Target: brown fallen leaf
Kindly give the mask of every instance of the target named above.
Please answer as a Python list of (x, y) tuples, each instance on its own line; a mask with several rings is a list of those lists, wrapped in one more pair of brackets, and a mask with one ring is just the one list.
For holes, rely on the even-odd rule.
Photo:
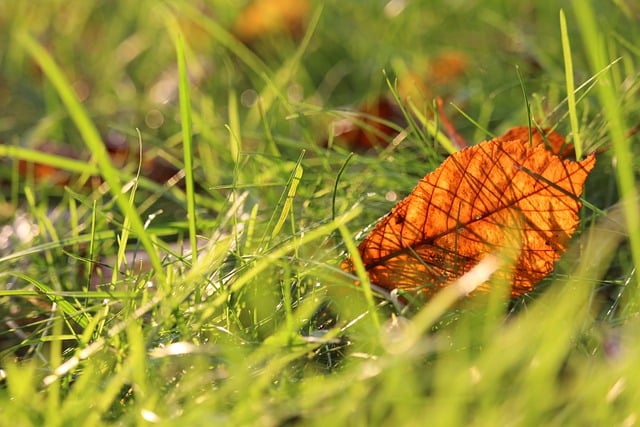
[[(581, 161), (564, 159), (554, 153), (564, 152), (564, 138), (555, 132), (544, 135), (533, 129), (531, 142), (528, 127), (516, 127), (502, 136), (465, 149), (448, 157), (439, 168), (424, 177), (410, 195), (396, 205), (359, 246), (359, 252), (372, 283), (389, 290), (398, 289), (422, 292), (427, 298), (468, 271), (489, 253), (509, 253), (513, 271), (506, 273), (511, 281), (511, 296), (515, 297), (531, 291), (535, 285), (552, 271), (555, 262), (566, 249), (567, 244), (579, 223), (580, 197), (586, 179), (595, 164), (595, 155), (591, 154)], [(341, 266), (347, 272), (354, 271), (351, 259), (346, 259)], [(551, 151), (544, 143), (551, 143)]]
[[(333, 122), (333, 136), (336, 144), (357, 151), (367, 151), (374, 147), (385, 147), (398, 135), (399, 129), (407, 127), (407, 120), (400, 105), (389, 95), (384, 96), (371, 100), (355, 107), (354, 115)], [(397, 77), (397, 89), (400, 100), (414, 102), (427, 110), (432, 98), (438, 99), (438, 115), (443, 124), (448, 124), (443, 107), (443, 98), (450, 98), (452, 89), (459, 84), (468, 67), (469, 61), (464, 53), (457, 51), (445, 51), (433, 57), (429, 62), (421, 64), (414, 69), (402, 70)], [(464, 146), (456, 132), (450, 132), (454, 128), (450, 126), (443, 129), (456, 146), (460, 147)]]
[[(18, 173), (22, 179), (30, 178), (39, 183), (46, 183), (52, 185), (64, 186), (68, 184), (71, 176), (71, 174), (66, 171), (61, 170), (49, 165), (41, 163), (26, 161), (22, 159), (18, 161)], [(76, 151), (70, 147), (60, 147), (51, 141), (45, 141), (38, 145), (38, 151), (48, 154), (56, 154), (75, 160), (79, 159)], [(0, 141), (0, 144), (5, 144), (4, 142)]]
[(402, 112), (395, 102), (383, 97), (373, 102), (366, 103), (360, 106), (356, 114), (356, 118), (346, 118), (336, 121), (332, 124), (333, 132), (336, 142), (340, 145), (356, 151), (365, 151), (377, 147), (384, 147), (399, 133), (397, 128), (406, 126), (406, 121)]
[[(158, 155), (148, 152), (144, 152), (141, 167), (141, 176), (159, 184), (164, 184), (175, 181), (179, 187), (183, 187), (183, 172), (168, 160)], [(36, 182), (59, 187), (69, 185), (73, 177), (72, 173), (47, 164), (22, 160), (18, 160), (18, 172), (20, 177), (32, 179)], [(136, 164), (140, 159), (139, 151), (132, 148), (123, 136), (115, 134), (108, 134), (104, 139), (104, 143), (112, 163), (118, 168), (122, 168), (131, 163)], [(69, 159), (89, 161), (91, 154), (65, 144), (52, 141), (44, 141), (33, 148), (38, 151)], [(94, 176), (91, 181), (92, 185), (101, 183), (101, 177)]]

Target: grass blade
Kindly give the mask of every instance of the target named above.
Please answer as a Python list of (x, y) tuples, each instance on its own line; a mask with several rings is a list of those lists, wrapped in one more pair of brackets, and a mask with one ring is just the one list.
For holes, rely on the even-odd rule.
[(85, 161), (79, 160), (22, 147), (11, 145), (0, 144), (0, 157), (5, 156), (29, 162), (53, 167), (53, 168), (75, 173), (98, 174), (98, 169), (94, 165)]
[(373, 326), (376, 332), (380, 333), (381, 329), (381, 325), (375, 305), (372, 288), (369, 278), (369, 274), (366, 270), (356, 245), (344, 223), (341, 223), (338, 228), (343, 238), (347, 250), (351, 257), (351, 259), (357, 275), (360, 280), (360, 284), (363, 290), (364, 295), (367, 302), (369, 312), (373, 321)]
[(185, 56), (184, 39), (177, 24), (172, 19), (169, 24), (172, 36), (174, 40), (178, 63), (179, 83), (179, 92), (180, 112), (184, 154), (185, 178), (189, 236), (192, 256), (192, 263), (195, 263), (197, 256), (197, 235), (196, 237), (197, 226), (196, 222), (197, 218), (195, 204), (195, 195), (193, 167), (193, 146), (191, 104), (189, 89), (189, 82)]
[(29, 35), (22, 32), (19, 36), (20, 42), (31, 56), (40, 66), (44, 73), (55, 88), (82, 136), (85, 143), (92, 154), (101, 175), (107, 183), (122, 213), (130, 218), (132, 230), (136, 235), (149, 255), (150, 261), (161, 282), (165, 278), (161, 262), (150, 236), (144, 229), (143, 223), (137, 211), (130, 205), (128, 200), (122, 192), (122, 188), (117, 170), (111, 163), (107, 151), (97, 130), (77, 98), (69, 82), (48, 52)]
[[(627, 127), (624, 120), (624, 114), (619, 103), (617, 89), (614, 85), (612, 73), (610, 71), (600, 77), (600, 83), (597, 88), (598, 96), (602, 105), (602, 111), (605, 117), (617, 165), (615, 169), (618, 186), (623, 204), (632, 257), (635, 265), (640, 267), (640, 214), (636, 202), (638, 195), (635, 181), (633, 160), (634, 155), (631, 149), (631, 140), (626, 137)], [(595, 18), (590, 2), (573, 2), (578, 22), (582, 30), (583, 42), (593, 71), (597, 72), (608, 67), (608, 57), (601, 32)], [(628, 289), (628, 302), (625, 306), (626, 313), (636, 313), (640, 308), (640, 276), (636, 271), (633, 286)]]
[(576, 107), (575, 90), (573, 71), (573, 67), (570, 42), (568, 34), (567, 25), (564, 12), (561, 8), (560, 13), (560, 24), (562, 44), (565, 67), (566, 89), (567, 93), (568, 107), (574, 146), (576, 158), (579, 161), (582, 157), (582, 152), (583, 150), (578, 123), (578, 119)]
[(271, 235), (271, 239), (278, 235), (282, 228), (292, 206), (293, 200), (294, 197), (303, 174), (303, 169), (301, 165), (302, 158), (304, 155), (304, 151), (300, 157), (289, 180), (289, 186), (280, 216), (273, 229)]

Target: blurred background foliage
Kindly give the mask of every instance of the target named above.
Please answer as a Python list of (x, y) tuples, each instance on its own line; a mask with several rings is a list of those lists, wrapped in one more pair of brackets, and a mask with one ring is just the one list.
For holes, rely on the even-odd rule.
[[(167, 28), (167, 14), (174, 14), (187, 40), (197, 150), (196, 171), (217, 208), (226, 196), (213, 188), (281, 181), (268, 155), (294, 162), (303, 148), (325, 159), (318, 162), (318, 174), (334, 173), (348, 150), (364, 148), (356, 134), (336, 143), (331, 153), (323, 150), (344, 110), (372, 114), (404, 125), (400, 111), (388, 112), (381, 103), (392, 98), (386, 79), (396, 86), (403, 103), (409, 101), (428, 114), (435, 97), (442, 97), (458, 131), (472, 143), (488, 137), (448, 105), (452, 102), (496, 135), (512, 126), (527, 123), (527, 111), (518, 72), (534, 108), (533, 113), (540, 123), (564, 99), (564, 76), (557, 10), (572, 3), (559, 1), (514, 4), (507, 1), (387, 1), (355, 2), (295, 0), (242, 2), (216, 0), (192, 2), (170, 1), (112, 2), (1, 2), (0, 7), (0, 43), (3, 47), (0, 59), (0, 142), (34, 148), (50, 145), (67, 147), (77, 157), (88, 158), (76, 130), (52, 88), (15, 39), (23, 31), (37, 37), (63, 69), (112, 151), (136, 152), (139, 128), (150, 175), (155, 170), (157, 182), (171, 176), (181, 165), (175, 52)], [(430, 149), (416, 157), (388, 156), (368, 167), (386, 170), (392, 160), (394, 172), (358, 188), (358, 179), (353, 179), (354, 192), (408, 190), (414, 181), (439, 163)], [(630, 70), (638, 27), (620, 24), (638, 19), (638, 8), (631, 3), (596, 2), (603, 34), (613, 33), (620, 41), (614, 53), (627, 59), (616, 70)], [(244, 167), (238, 172), (226, 127), (236, 113)], [(575, 81), (583, 82), (592, 76), (581, 49), (574, 49)], [(574, 25), (568, 25), (574, 47), (581, 43)], [(129, 173), (136, 170), (136, 162), (119, 160)], [(408, 151), (420, 145), (415, 135), (409, 135)], [(559, 124), (561, 131), (568, 131), (567, 120)], [(11, 168), (5, 168), (2, 176), (5, 183)], [(556, 124), (557, 113), (546, 124)], [(597, 119), (597, 110), (586, 112)]]

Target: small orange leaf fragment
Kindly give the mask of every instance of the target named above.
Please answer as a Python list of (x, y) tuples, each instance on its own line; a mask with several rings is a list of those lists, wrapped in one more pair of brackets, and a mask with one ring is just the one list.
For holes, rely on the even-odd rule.
[(259, 38), (270, 34), (287, 32), (296, 35), (303, 33), (304, 22), (308, 14), (310, 7), (308, 0), (252, 0), (242, 11), (234, 25), (233, 31), (240, 40), (246, 43), (254, 41)]
[(383, 97), (373, 102), (363, 104), (358, 111), (358, 119), (354, 124), (354, 120), (346, 118), (333, 123), (333, 129), (334, 135), (339, 144), (352, 150), (361, 151), (365, 151), (375, 147), (384, 147), (397, 135), (398, 131), (390, 125), (394, 124), (405, 127), (406, 123), (401, 110), (395, 102)]
[[(396, 205), (359, 246), (359, 251), (372, 283), (390, 290), (397, 289), (422, 292), (428, 297), (468, 271), (486, 255), (497, 252), (511, 254), (511, 296), (515, 297), (531, 291), (535, 285), (552, 271), (555, 261), (560, 257), (579, 222), (580, 197), (585, 180), (595, 164), (595, 155), (591, 154), (581, 161), (564, 159), (556, 155), (564, 145), (564, 138), (555, 132), (544, 135), (533, 129), (531, 143), (527, 126), (510, 129), (505, 135), (465, 149), (448, 157), (439, 168), (424, 177), (410, 195)], [(351, 260), (347, 259), (341, 264), (344, 271), (353, 272)], [(544, 142), (550, 142), (550, 150)]]

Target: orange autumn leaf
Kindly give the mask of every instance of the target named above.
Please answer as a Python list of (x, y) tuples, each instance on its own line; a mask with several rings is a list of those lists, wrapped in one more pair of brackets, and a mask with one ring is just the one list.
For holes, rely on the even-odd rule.
[(469, 66), (469, 59), (463, 52), (455, 51), (443, 51), (432, 60), (429, 72), (429, 81), (436, 86), (449, 84), (457, 80), (465, 73)]
[(461, 84), (463, 76), (469, 67), (469, 59), (463, 52), (457, 51), (443, 51), (432, 58), (426, 63), (420, 65), (416, 65), (399, 73), (398, 78), (398, 92), (402, 100), (410, 98), (416, 102), (423, 100), (427, 101), (436, 96), (442, 97), (450, 94), (451, 89)]
[[(491, 253), (509, 254), (511, 269), (507, 274), (511, 281), (511, 296), (515, 297), (531, 291), (535, 285), (552, 271), (555, 262), (562, 254), (579, 221), (580, 198), (585, 180), (595, 164), (595, 155), (591, 154), (582, 161), (574, 161), (557, 156), (564, 144), (564, 138), (553, 131), (544, 136), (534, 130), (530, 143), (528, 127), (517, 127), (499, 137), (465, 149), (448, 157), (439, 168), (424, 177), (410, 195), (396, 205), (359, 246), (359, 252), (372, 283), (389, 290), (422, 291), (426, 298), (467, 272), (485, 256)], [(346, 271), (353, 272), (352, 260), (346, 258), (341, 267)]]
[(277, 33), (289, 33), (293, 35), (299, 35), (303, 32), (304, 22), (309, 12), (310, 6), (308, 0), (252, 0), (242, 11), (238, 17), (233, 28), (233, 33), (243, 42), (248, 43), (266, 35)]

